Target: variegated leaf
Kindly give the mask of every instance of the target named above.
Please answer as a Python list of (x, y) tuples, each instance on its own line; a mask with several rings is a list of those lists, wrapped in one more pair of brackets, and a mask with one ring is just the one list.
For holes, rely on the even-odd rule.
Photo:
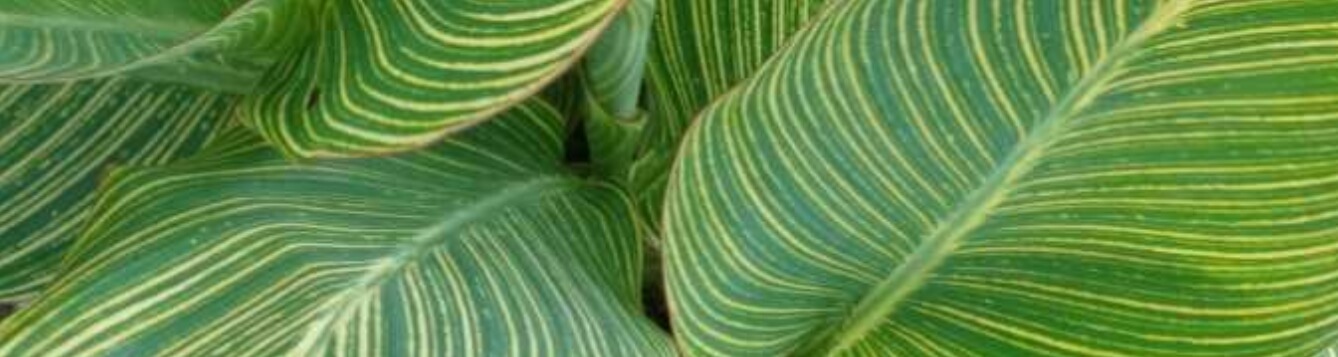
[(291, 163), (247, 131), (230, 132), (202, 155), (169, 167), (121, 171), (107, 186), (92, 224), (71, 254), (69, 266), (49, 294), (0, 325), (0, 356), (202, 356), (356, 355), (361, 356), (492, 356), (499, 355), (666, 356), (674, 354), (668, 338), (640, 313), (641, 247), (629, 200), (609, 185), (571, 177), (560, 165), (562, 122), (550, 106), (535, 101), (430, 149), (396, 157)]
[(531, 96), (572, 66), (628, 0), (533, 0), (493, 2), (462, 0), (336, 0), (328, 2), (319, 18), (320, 32), (299, 56), (291, 58), (268, 76), (263, 92), (250, 98), (243, 115), (250, 124), (289, 155), (299, 157), (332, 157), (382, 155), (424, 147), (489, 118)]
[(655, 0), (632, 0), (630, 4), (590, 51), (581, 72), (584, 80), (583, 105), (583, 123), (593, 165), (598, 174), (625, 183), (630, 175), (642, 141), (642, 134), (647, 116), (643, 110), (641, 100), (648, 47), (656, 5)]
[(1338, 332), (1338, 117), (1338, 8), (1331, 0), (1147, 0), (1051, 1), (1029, 0), (839, 0), (736, 91), (708, 108), (686, 141), (670, 187), (666, 217), (669, 286), (677, 336), (692, 355), (1107, 356), (1313, 356)]
[(659, 10), (654, 25), (649, 62), (649, 117), (646, 122), (638, 159), (634, 166), (631, 181), (639, 194), (637, 203), (656, 225), (657, 229), (670, 167), (675, 158), (681, 137), (702, 109), (713, 100), (723, 95), (752, 74), (777, 51), (786, 45), (795, 33), (805, 25), (832, 0), (660, 0)]
[(307, 35), (308, 24), (304, 22), (314, 9), (316, 0), (0, 0), (0, 83), (48, 83), (120, 75), (192, 85), (232, 92), (248, 92), (265, 70)]
[(36, 295), (51, 279), (65, 249), (87, 221), (99, 181), (114, 167), (125, 165), (152, 165), (161, 164), (197, 151), (225, 123), (235, 98), (172, 85), (152, 84), (118, 78), (49, 85), (18, 85), (0, 86), (0, 302), (24, 302)]

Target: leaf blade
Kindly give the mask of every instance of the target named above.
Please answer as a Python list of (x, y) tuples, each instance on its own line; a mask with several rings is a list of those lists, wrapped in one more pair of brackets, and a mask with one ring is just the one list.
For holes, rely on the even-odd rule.
[(430, 150), (398, 157), (291, 164), (256, 138), (230, 132), (232, 140), (190, 161), (169, 168), (126, 171), (116, 178), (87, 237), (76, 251), (77, 261), (46, 298), (0, 325), (0, 353), (19, 355), (61, 352), (82, 355), (135, 352), (140, 355), (188, 355), (199, 354), (266, 355), (310, 353), (408, 355), (526, 353), (612, 355), (671, 355), (668, 339), (638, 312), (641, 247), (628, 202), (616, 189), (567, 176), (558, 165), (563, 123), (549, 106), (534, 102)]
[(237, 93), (247, 93), (264, 71), (307, 33), (304, 18), (314, 9), (312, 2), (305, 0), (216, 0), (187, 3), (151, 0), (98, 0), (84, 3), (15, 1), (0, 2), (0, 39), (6, 45), (0, 52), (0, 82), (24, 84), (50, 83), (121, 75)]
[(49, 282), (58, 266), (61, 255), (88, 217), (93, 201), (93, 194), (101, 178), (112, 167), (120, 165), (158, 165), (189, 155), (199, 150), (225, 122), (234, 98), (171, 85), (151, 84), (119, 78), (55, 85), (0, 86), (0, 140), (0, 197), (5, 197), (0, 206), (0, 280), (0, 301), (12, 303), (28, 301)]
[(1324, 37), (1319, 24), (1330, 20), (1319, 2), (1089, 2), (1069, 4), (973, 1), (955, 7), (926, 1), (843, 1), (737, 92), (708, 109), (699, 129), (689, 136), (671, 188), (667, 217), (670, 285), (682, 342), (697, 354), (788, 353), (947, 355), (1066, 355), (1307, 354), (1319, 348), (1314, 341), (1333, 326), (1331, 264), (1313, 253), (1329, 249), (1327, 228), (1311, 217), (1326, 216), (1334, 207), (1301, 198), (1308, 194), (1329, 197), (1334, 123), (1329, 117), (1333, 67), (1319, 63), (1336, 49), (1323, 40), (1287, 49), (1265, 45), (1260, 33), (1299, 39)]
[(267, 87), (248, 104), (244, 119), (287, 153), (296, 157), (337, 157), (387, 155), (426, 146), (483, 121), (530, 97), (570, 68), (612, 20), (628, 0), (557, 0), (485, 5), (466, 1), (452, 1), (442, 4), (419, 1), (395, 3), (383, 8), (350, 1), (333, 2), (321, 16), (322, 34), (304, 52), (270, 74)]
[(664, 194), (672, 164), (683, 136), (702, 110), (715, 98), (720, 97), (748, 78), (831, 2), (827, 0), (773, 0), (739, 1), (686, 0), (682, 1), (661, 1), (654, 24), (647, 84), (649, 112), (642, 138), (644, 148), (632, 174), (636, 191), (645, 193), (638, 196), (638, 204), (658, 231)]

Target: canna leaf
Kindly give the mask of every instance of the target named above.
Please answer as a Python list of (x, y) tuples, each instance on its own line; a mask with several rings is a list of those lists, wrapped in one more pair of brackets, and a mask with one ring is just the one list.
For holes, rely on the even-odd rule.
[(645, 125), (640, 155), (632, 173), (639, 205), (655, 222), (659, 221), (668, 174), (682, 136), (697, 115), (712, 100), (719, 97), (750, 76), (831, 0), (673, 0), (662, 1), (654, 24), (648, 68), (649, 104), (651, 114)]
[(595, 44), (588, 54), (581, 72), (583, 76), (583, 125), (590, 150), (590, 159), (597, 174), (624, 184), (636, 158), (646, 117), (640, 106), (648, 46), (656, 5), (655, 0), (631, 0), (629, 5)]
[(167, 356), (223, 355), (236, 356), (319, 355), (433, 356), (499, 355), (672, 356), (669, 339), (639, 312), (641, 251), (630, 203), (617, 189), (568, 176), (559, 164), (563, 123), (549, 105), (532, 101), (491, 122), (424, 151), (388, 158), (290, 163), (247, 131), (230, 131), (205, 153), (181, 164), (118, 172), (107, 186), (95, 218), (71, 256), (71, 264), (48, 294), (0, 325), (0, 356), (85, 356), (104, 355)]
[(152, 84), (119, 78), (61, 84), (0, 86), (0, 278), (0, 303), (25, 302), (37, 294), (53, 277), (63, 251), (88, 219), (98, 181), (112, 168), (121, 165), (157, 165), (196, 152), (225, 121), (235, 98), (172, 85)]
[(587, 86), (592, 102), (612, 119), (629, 120), (641, 112), (639, 105), (644, 77), (649, 40), (657, 4), (654, 0), (629, 0), (629, 4), (593, 46), (585, 61), (584, 72), (588, 82)]
[(1338, 156), (1338, 11), (1329, 0), (1010, 1), (848, 0), (837, 2), (739, 89), (708, 108), (686, 140), (670, 186), (666, 213), (668, 285), (680, 344), (692, 355), (1116, 356), (1314, 356), (1338, 327)]
[(190, 1), (168, 0), (0, 0), (0, 83), (48, 83), (119, 75), (198, 86), (210, 89), (241, 93), (249, 91), (268, 67), (274, 63), (307, 34), (308, 25), (302, 21), (315, 9), (313, 0), (208, 0)]
[(290, 156), (309, 158), (381, 155), (411, 150), (437, 142), (446, 136), (487, 119), (538, 92), (576, 62), (628, 0), (538, 0), (483, 2), (466, 0), (406, 1), (370, 0), (337, 0), (329, 2), (319, 18), (321, 32), (300, 54), (289, 59), (263, 81), (268, 84), (259, 95), (251, 96), (243, 116), (251, 125)]

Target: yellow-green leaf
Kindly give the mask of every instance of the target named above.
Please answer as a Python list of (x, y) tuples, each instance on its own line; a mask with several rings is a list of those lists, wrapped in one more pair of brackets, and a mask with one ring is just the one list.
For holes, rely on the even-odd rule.
[(686, 141), (671, 184), (666, 214), (668, 279), (677, 337), (692, 355), (1103, 356), (1313, 356), (1338, 326), (1338, 120), (1338, 7), (1330, 0), (1029, 1), (1025, 0), (839, 0), (737, 91), (708, 108)]
[(65, 249), (88, 220), (99, 180), (116, 166), (161, 164), (197, 151), (225, 121), (235, 98), (172, 85), (152, 84), (119, 78), (48, 85), (0, 85), (0, 302), (25, 302), (39, 293), (50, 281)]
[(495, 120), (429, 149), (397, 157), (291, 163), (248, 131), (231, 131), (206, 153), (174, 166), (120, 171), (107, 186), (93, 222), (71, 254), (69, 267), (44, 297), (0, 325), (0, 355), (9, 356), (278, 356), (282, 355), (441, 356), (552, 355), (589, 356), (673, 356), (669, 339), (640, 313), (641, 247), (630, 201), (612, 186), (571, 177), (560, 165), (562, 122), (550, 106), (532, 101)]
[(185, 84), (232, 92), (248, 92), (265, 70), (305, 37), (309, 26), (304, 22), (314, 9), (314, 0), (33, 0), (0, 0), (0, 83), (47, 83), (119, 75)]
[(831, 0), (661, 0), (654, 25), (648, 69), (649, 103), (650, 113), (646, 121), (639, 157), (632, 174), (639, 206), (657, 223), (660, 214), (670, 166), (674, 160), (680, 139), (701, 110), (712, 100), (728, 92), (737, 84), (750, 76)]
[(387, 154), (420, 148), (491, 117), (534, 94), (573, 65), (628, 0), (534, 0), (494, 2), (459, 0), (435, 1), (331, 0), (319, 17), (320, 32), (301, 54), (292, 58), (266, 78), (267, 88), (249, 99), (244, 119), (289, 155), (299, 157), (333, 157)]

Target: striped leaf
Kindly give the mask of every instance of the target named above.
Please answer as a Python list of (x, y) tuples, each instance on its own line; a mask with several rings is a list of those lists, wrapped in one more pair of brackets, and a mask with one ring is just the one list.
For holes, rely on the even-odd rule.
[(264, 71), (306, 34), (307, 24), (301, 21), (313, 10), (314, 0), (206, 0), (188, 1), (166, 0), (0, 0), (0, 83), (47, 83), (116, 75), (124, 75), (193, 85), (234, 92), (247, 92)]
[(712, 100), (724, 94), (752, 74), (831, 0), (660, 0), (659, 11), (654, 24), (648, 70), (651, 117), (646, 122), (642, 140), (644, 148), (636, 165), (633, 180), (639, 187), (638, 205), (657, 222), (660, 214), (670, 166), (675, 156), (680, 139), (699, 112)]
[(204, 356), (356, 355), (361, 356), (488, 356), (501, 355), (650, 356), (674, 354), (668, 338), (639, 312), (641, 253), (630, 203), (617, 189), (568, 176), (560, 166), (562, 122), (549, 105), (531, 102), (494, 121), (428, 150), (395, 157), (292, 164), (247, 131), (229, 132), (204, 154), (170, 167), (119, 171), (107, 186), (94, 220), (70, 256), (70, 265), (43, 299), (0, 324), (0, 356)]
[(1314, 356), (1338, 331), (1338, 105), (1338, 9), (1331, 0), (1116, 0), (1084, 1), (968, 0), (847, 0), (836, 2), (749, 81), (708, 109), (687, 138), (670, 187), (666, 215), (668, 275), (676, 335), (692, 355), (1107, 356)]
[(440, 141), (443, 137), (489, 118), (539, 91), (569, 68), (628, 0), (533, 0), (493, 2), (466, 0), (336, 0), (329, 2), (319, 18), (321, 33), (298, 55), (285, 62), (264, 81), (268, 86), (248, 101), (245, 118), (270, 141), (278, 145), (287, 155), (299, 157), (335, 157), (376, 155), (406, 151)]
[(102, 80), (54, 85), (0, 86), (0, 303), (23, 302), (35, 295), (49, 282), (65, 248), (88, 219), (98, 181), (113, 167), (120, 165), (156, 165), (196, 152), (223, 122), (234, 100), (229, 97), (169, 85), (151, 84), (114, 78)]
[(584, 72), (588, 82), (589, 93), (593, 100), (603, 112), (615, 119), (627, 120), (638, 115), (640, 111), (640, 100), (646, 66), (648, 45), (657, 4), (654, 0), (629, 0), (629, 4), (608, 29), (603, 32), (600, 39), (594, 44), (585, 62)]
[(581, 73), (583, 77), (583, 124), (590, 151), (590, 158), (598, 175), (621, 182), (625, 180), (637, 155), (646, 118), (641, 102), (648, 47), (656, 5), (655, 0), (632, 0), (630, 4), (588, 53)]

